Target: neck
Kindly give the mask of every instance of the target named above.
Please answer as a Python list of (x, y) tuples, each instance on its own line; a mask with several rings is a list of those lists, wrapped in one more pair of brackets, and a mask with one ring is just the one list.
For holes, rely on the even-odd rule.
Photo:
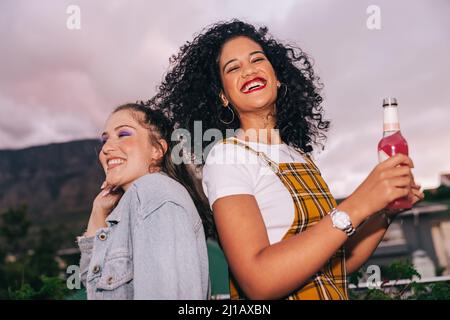
[[(121, 185), (121, 186), (118, 187), (123, 189), (121, 190), (127, 191), (128, 189), (133, 183), (135, 181), (141, 177), (143, 176), (141, 176), (132, 181)], [(156, 167), (150, 166), (148, 170), (148, 174), (156, 173), (161, 172), (162, 172), (161, 167)]]
[(274, 129), (276, 125), (275, 105), (273, 105), (268, 110), (264, 110), (253, 112), (244, 113), (240, 114), (241, 129), (244, 132), (240, 132), (237, 136), (241, 139), (247, 141), (269, 144), (278, 144), (282, 143), (278, 130)]

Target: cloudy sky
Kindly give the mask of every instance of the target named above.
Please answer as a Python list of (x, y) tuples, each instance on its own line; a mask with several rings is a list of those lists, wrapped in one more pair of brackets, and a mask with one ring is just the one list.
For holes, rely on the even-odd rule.
[[(438, 186), (440, 172), (450, 172), (450, 29), (450, 1), (444, 0), (370, 0), (282, 0), (237, 1), (197, 0), (132, 1), (116, 0), (55, 1), (1, 0), (0, 6), (0, 149), (18, 148), (77, 139), (98, 137), (105, 119), (114, 106), (129, 101), (149, 98), (167, 70), (169, 57), (204, 27), (219, 20), (239, 18), (258, 25), (266, 25), (277, 39), (299, 45), (314, 59), (316, 71), (324, 84), (325, 114), (332, 122), (325, 150), (314, 155), (335, 196), (345, 196), (352, 192), (377, 163), (376, 146), (382, 134), (382, 98), (398, 97), (401, 128), (410, 146), (410, 154), (414, 161), (416, 180), (425, 187)], [(66, 11), (71, 4), (80, 8), (80, 29), (71, 30), (66, 26), (73, 16)], [(367, 21), (375, 22), (371, 4), (380, 9), (379, 29), (368, 28)]]

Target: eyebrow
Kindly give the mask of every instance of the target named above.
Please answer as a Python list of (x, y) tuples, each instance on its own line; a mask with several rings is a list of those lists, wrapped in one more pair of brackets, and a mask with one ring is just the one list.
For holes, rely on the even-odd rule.
[[(121, 126), (116, 126), (118, 127), (114, 128), (114, 131), (116, 131), (121, 128), (123, 127), (127, 127), (131, 128), (135, 130), (137, 130), (136, 128), (130, 125), (119, 125)], [(109, 134), (107, 132), (103, 132), (101, 135), (102, 138), (104, 136), (107, 135)]]
[[(225, 64), (223, 67), (222, 72), (226, 71), (225, 70), (225, 67), (232, 62), (237, 61), (237, 59), (232, 59), (230, 60), (226, 63)], [(259, 50), (256, 51), (254, 51), (249, 54), (249, 57), (255, 54), (260, 53), (264, 55), (266, 54), (263, 51)]]

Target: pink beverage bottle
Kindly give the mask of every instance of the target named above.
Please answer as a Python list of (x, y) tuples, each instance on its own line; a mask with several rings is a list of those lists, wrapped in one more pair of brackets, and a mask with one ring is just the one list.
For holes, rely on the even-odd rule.
[[(408, 155), (408, 146), (407, 142), (400, 132), (400, 129), (398, 117), (398, 104), (396, 98), (387, 98), (383, 100), (384, 116), (383, 136), (378, 145), (378, 153), (379, 163), (399, 153)], [(402, 197), (392, 202), (386, 207), (390, 209), (407, 209), (412, 207), (412, 203), (408, 197)]]

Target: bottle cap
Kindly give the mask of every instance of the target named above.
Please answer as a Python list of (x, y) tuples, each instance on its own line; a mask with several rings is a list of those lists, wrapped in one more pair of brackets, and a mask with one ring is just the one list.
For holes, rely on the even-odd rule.
[(395, 106), (399, 105), (397, 103), (397, 99), (395, 98), (384, 98), (383, 101), (383, 107), (390, 106)]

